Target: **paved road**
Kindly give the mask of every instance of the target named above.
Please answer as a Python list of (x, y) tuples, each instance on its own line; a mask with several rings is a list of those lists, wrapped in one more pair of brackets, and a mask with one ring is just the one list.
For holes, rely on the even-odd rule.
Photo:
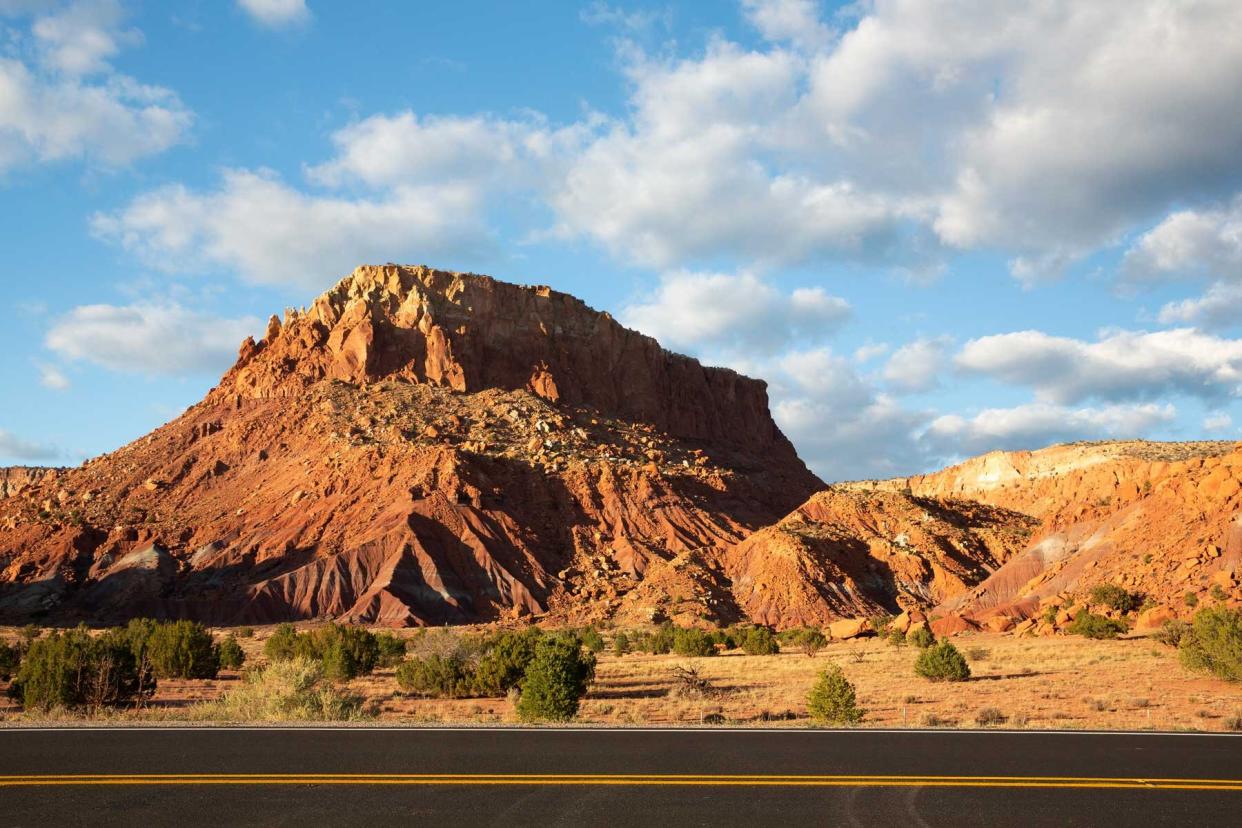
[(1237, 825), (1242, 814), (1242, 735), (969, 732), (688, 730), (126, 729), (0, 730), (0, 819), (6, 825), (292, 825), (309, 828), (325, 825), (662, 825)]

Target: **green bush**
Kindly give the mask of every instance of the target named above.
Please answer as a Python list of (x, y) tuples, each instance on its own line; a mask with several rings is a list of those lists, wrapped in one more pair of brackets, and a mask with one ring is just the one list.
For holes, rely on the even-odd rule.
[(1181, 641), (1179, 653), (1183, 665), (1192, 670), (1210, 673), (1228, 681), (1242, 681), (1242, 611), (1221, 607), (1209, 607), (1197, 613), (1188, 632)]
[(1059, 613), (1060, 609), (1059, 605), (1054, 604), (1044, 608), (1043, 615), (1043, 620), (1048, 624), (1054, 624)]
[(376, 636), (363, 628), (332, 623), (297, 636), (294, 648), (297, 655), (320, 662), (328, 679), (336, 681), (346, 681), (361, 675), (370, 674), (378, 662), (379, 648)]
[(870, 617), (868, 620), (870, 627), (878, 636), (884, 636), (895, 617), (887, 613), (882, 613)]
[(820, 630), (812, 627), (801, 627), (784, 630), (777, 635), (778, 643), (783, 646), (798, 647), (802, 649), (805, 654), (812, 657), (828, 643), (827, 639)]
[(17, 646), (12, 646), (0, 641), (0, 680), (7, 681), (17, 672), (20, 663), (21, 657), (19, 650)]
[(576, 715), (580, 702), (594, 676), (595, 655), (585, 651), (576, 638), (556, 636), (543, 638), (536, 646), (534, 657), (528, 667), (521, 685), (521, 695), (515, 708), (522, 721), (568, 721)]
[(255, 633), (253, 627), (247, 626), (239, 627), (235, 632), (235, 636), (238, 638), (252, 638)]
[(468, 661), (459, 652), (444, 656), (433, 654), (424, 658), (405, 661), (396, 668), (396, 679), (402, 690), (425, 697), (444, 698), (462, 698), (472, 695), (476, 682), (475, 673)]
[(245, 662), (245, 654), (234, 635), (230, 635), (217, 645), (217, 656), (218, 664), (221, 669), (240, 670)]
[(589, 626), (582, 631), (580, 637), (583, 645), (593, 653), (599, 653), (603, 651), (606, 645), (604, 639), (593, 626)]
[(889, 644), (893, 646), (900, 647), (905, 646), (907, 642), (907, 637), (905, 633), (899, 629), (893, 628), (888, 631), (886, 639)]
[(391, 632), (381, 632), (375, 636), (376, 643), (378, 651), (377, 666), (388, 668), (397, 666), (404, 660), (406, 652), (406, 643)]
[(1214, 584), (1209, 591), (1209, 595), (1217, 602), (1224, 602), (1228, 600), (1228, 594), (1220, 584)]
[(269, 661), (275, 661), (288, 660), (294, 658), (298, 635), (293, 623), (281, 623), (265, 643), (264, 648), (264, 654)]
[(140, 668), (126, 634), (115, 630), (93, 637), (85, 627), (58, 633), (32, 642), (22, 661), (9, 692), (28, 710), (47, 710), (58, 708), (94, 710), (140, 700), (154, 691), (156, 680)]
[(197, 711), (205, 719), (239, 722), (319, 721), (350, 721), (368, 718), (371, 714), (364, 706), (364, 700), (361, 696), (344, 693), (325, 683), (322, 664), (299, 657), (276, 660), (260, 669), (247, 672), (241, 684), (226, 692), (219, 700), (202, 705)]
[(630, 652), (631, 646), (630, 636), (624, 631), (618, 631), (613, 637), (613, 653), (617, 656), (622, 656)]
[(716, 656), (716, 649), (710, 635), (697, 628), (676, 629), (673, 640), (673, 652), (680, 656), (697, 657)]
[(834, 664), (823, 671), (808, 695), (808, 711), (812, 719), (819, 723), (854, 724), (862, 720), (864, 711), (857, 707), (855, 687), (848, 680), (839, 666)]
[[(216, 678), (219, 667), (217, 651), (211, 634), (199, 623), (185, 620), (155, 624), (150, 630), (146, 645), (146, 654), (158, 678), (204, 679)], [(133, 646), (142, 634), (141, 621), (130, 625), (126, 632)]]
[(743, 629), (740, 634), (739, 646), (749, 655), (772, 655), (780, 652), (779, 644), (769, 628), (762, 626), (750, 626)]
[(1164, 622), (1159, 630), (1152, 636), (1157, 642), (1175, 648), (1179, 647), (1183, 639), (1190, 630), (1190, 625), (1183, 621), (1176, 619), (1172, 619)]
[(942, 641), (923, 650), (918, 657), (915, 664), (915, 674), (933, 681), (964, 681), (970, 677), (971, 672), (966, 660), (953, 644), (948, 641)]
[(1105, 606), (1124, 613), (1137, 609), (1141, 602), (1141, 596), (1114, 584), (1099, 584), (1092, 589), (1090, 593), (1091, 603)]
[(1188, 590), (1184, 596), (1184, 603), (1189, 607), (1195, 607), (1199, 602), (1197, 594)]
[(1067, 630), (1071, 633), (1094, 639), (1114, 639), (1119, 634), (1127, 631), (1127, 626), (1122, 622), (1092, 613), (1084, 609), (1077, 613)]
[(667, 654), (671, 652), (675, 643), (676, 629), (671, 623), (664, 623), (659, 626), (655, 632), (649, 637), (646, 649), (653, 654)]
[(510, 689), (519, 685), (529, 665), (534, 657), (537, 645), (546, 636), (536, 627), (530, 627), (523, 631), (498, 633), (484, 641), (474, 676), (475, 689), (480, 695), (492, 697), (506, 695)]
[(906, 635), (907, 641), (917, 647), (924, 650), (932, 646), (936, 643), (936, 639), (929, 627), (924, 626), (916, 629)]

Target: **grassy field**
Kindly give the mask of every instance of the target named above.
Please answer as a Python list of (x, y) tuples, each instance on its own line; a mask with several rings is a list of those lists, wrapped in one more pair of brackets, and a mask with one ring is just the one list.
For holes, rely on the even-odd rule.
[[(1227, 730), (1242, 727), (1242, 686), (1188, 672), (1179, 665), (1176, 652), (1146, 639), (1096, 641), (1076, 637), (1030, 638), (980, 634), (952, 639), (970, 662), (973, 678), (961, 683), (933, 683), (915, 676), (912, 666), (918, 651), (911, 646), (895, 647), (876, 638), (830, 644), (811, 658), (796, 650), (772, 656), (748, 656), (736, 651), (706, 658), (600, 653), (595, 682), (581, 707), (580, 722), (611, 725), (679, 725), (726, 724), (807, 727), (806, 696), (818, 673), (832, 661), (840, 665), (857, 689), (859, 705), (866, 710), (863, 727), (1009, 727), (1053, 729)], [(364, 696), (381, 723), (493, 724), (516, 721), (510, 699), (421, 700), (402, 693), (389, 669), (349, 682), (348, 691)], [(224, 672), (216, 680), (164, 680), (144, 712), (116, 711), (106, 717), (121, 721), (200, 719), (200, 704), (214, 700), (240, 680), (237, 673)], [(693, 668), (711, 686), (707, 692), (684, 692), (675, 674), (677, 667)], [(16, 724), (33, 720), (6, 698), (0, 701), (0, 722)], [(262, 663), (263, 629), (255, 637), (240, 640), (251, 664)]]

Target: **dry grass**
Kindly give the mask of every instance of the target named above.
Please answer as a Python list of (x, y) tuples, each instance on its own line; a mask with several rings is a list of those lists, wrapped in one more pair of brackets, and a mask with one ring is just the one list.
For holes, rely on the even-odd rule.
[[(913, 675), (916, 648), (895, 648), (878, 639), (831, 643), (812, 658), (796, 651), (774, 656), (746, 656), (738, 651), (710, 658), (600, 654), (595, 684), (581, 706), (580, 722), (614, 725), (691, 725), (721, 723), (807, 727), (806, 693), (828, 662), (837, 662), (857, 688), (858, 704), (867, 712), (862, 727), (997, 727), (995, 710), (1006, 721), (998, 726), (1049, 729), (1229, 730), (1238, 727), (1242, 708), (1242, 686), (1187, 672), (1179, 665), (1175, 651), (1143, 639), (1096, 641), (1074, 637), (1026, 638), (981, 634), (953, 639), (971, 663), (973, 678), (968, 682), (932, 684)], [(402, 694), (391, 669), (349, 682), (342, 690), (362, 696), (381, 722), (497, 724), (516, 722), (511, 699), (423, 700)], [(114, 721), (203, 719), (202, 705), (243, 684), (237, 674), (226, 673), (214, 681), (164, 681), (146, 711), (110, 714)], [(693, 666), (713, 690), (704, 694), (678, 693), (677, 666)], [(254, 638), (239, 639), (251, 665), (262, 663), (262, 643), (269, 631), (261, 629)], [(15, 705), (0, 698), (0, 721), (28, 721)], [(973, 647), (987, 652), (983, 658), (969, 659)]]

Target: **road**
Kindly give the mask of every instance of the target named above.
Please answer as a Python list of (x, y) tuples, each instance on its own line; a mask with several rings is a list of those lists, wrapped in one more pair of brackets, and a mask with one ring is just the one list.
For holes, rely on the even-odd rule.
[(306, 828), (330, 825), (673, 825), (1236, 825), (1242, 810), (1242, 735), (965, 731), (615, 730), (589, 729), (209, 728), (102, 729), (0, 729), (0, 812), (6, 825), (292, 825)]

